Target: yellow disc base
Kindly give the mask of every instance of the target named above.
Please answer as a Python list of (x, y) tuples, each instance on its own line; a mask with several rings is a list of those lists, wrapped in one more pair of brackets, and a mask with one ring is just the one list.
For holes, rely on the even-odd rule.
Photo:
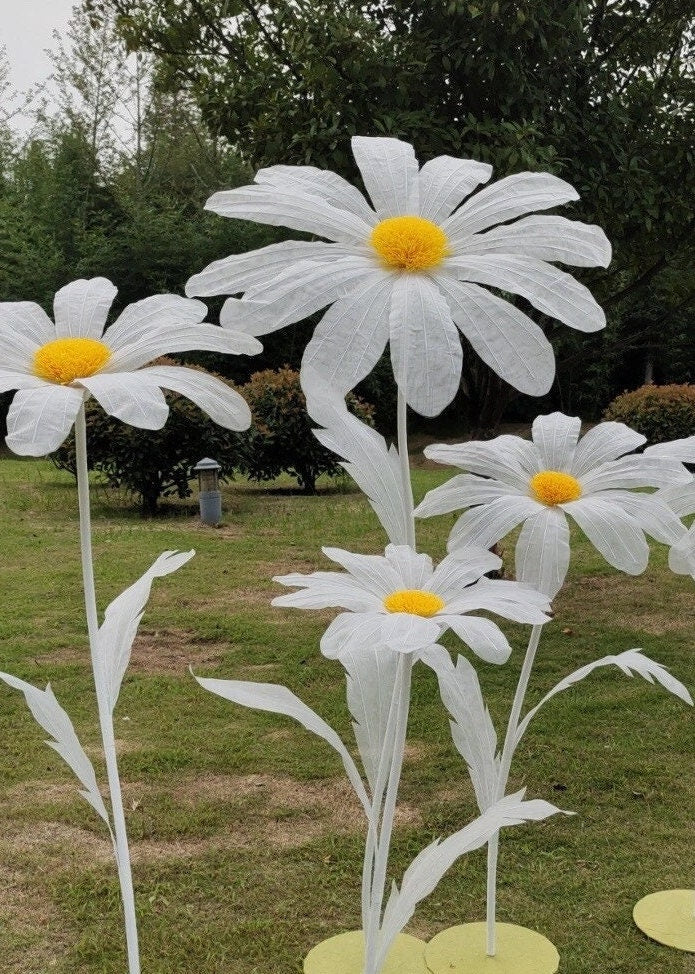
[(633, 909), (633, 918), (638, 928), (651, 939), (667, 946), (695, 954), (695, 891), (691, 890), (670, 890), (653, 893), (640, 900)]
[(535, 931), (515, 925), (497, 922), (496, 927), (496, 954), (492, 958), (486, 953), (487, 925), (483, 922), (460, 925), (444, 930), (433, 938), (427, 946), (426, 959), (429, 970), (433, 974), (554, 974), (558, 971), (560, 958), (555, 946), (546, 938)]
[[(364, 937), (361, 930), (340, 934), (320, 943), (311, 950), (304, 960), (304, 974), (364, 974)], [(402, 933), (395, 940), (380, 974), (428, 974), (424, 958), (426, 942)]]

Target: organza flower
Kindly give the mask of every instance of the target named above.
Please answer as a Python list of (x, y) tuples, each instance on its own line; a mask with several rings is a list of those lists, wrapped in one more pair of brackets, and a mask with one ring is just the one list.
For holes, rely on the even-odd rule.
[(322, 548), (325, 556), (345, 568), (346, 572), (317, 572), (307, 575), (297, 573), (276, 577), (275, 581), (302, 590), (273, 599), (273, 605), (309, 609), (336, 607), (346, 609), (330, 625), (321, 640), (321, 652), (329, 658), (337, 658), (346, 650), (370, 646), (384, 646), (401, 653), (417, 652), (433, 644), (447, 629), (451, 629), (482, 659), (495, 663), (505, 663), (511, 651), (508, 641), (496, 624), (488, 619), (469, 615), (473, 611), (486, 610), (517, 622), (539, 625), (548, 621), (549, 601), (534, 589), (513, 582), (492, 581), (482, 576), (501, 567), (501, 559), (482, 548), (465, 549), (443, 559), (435, 570), (429, 555), (416, 553), (410, 546), (389, 544), (383, 556), (354, 554), (338, 548)]
[(263, 346), (253, 337), (201, 322), (208, 310), (203, 303), (173, 295), (155, 295), (127, 306), (105, 333), (106, 318), (117, 290), (105, 277), (73, 281), (55, 293), (53, 323), (38, 304), (30, 302), (0, 302), (0, 392), (18, 389), (7, 415), (7, 445), (17, 454), (39, 456), (56, 450), (69, 434), (83, 400), (92, 394), (107, 413), (142, 429), (159, 429), (165, 424), (169, 410), (162, 389), (168, 389), (186, 396), (208, 414), (213, 421), (229, 429), (243, 430), (250, 425), (250, 412), (243, 398), (225, 383), (200, 371), (174, 366), (141, 367), (165, 354), (196, 350), (255, 355)]
[(686, 531), (676, 515), (657, 494), (643, 492), (641, 488), (687, 483), (691, 476), (681, 462), (693, 446), (627, 456), (646, 442), (644, 437), (621, 423), (601, 422), (579, 439), (581, 421), (558, 412), (534, 420), (531, 441), (505, 434), (489, 441), (427, 447), (426, 457), (467, 471), (428, 493), (415, 512), (420, 518), (468, 507), (456, 523), (447, 542), (450, 552), (471, 544), (490, 547), (523, 522), (516, 548), (516, 576), (553, 598), (564, 582), (570, 559), (568, 514), (611, 566), (630, 574), (639, 574), (647, 567), (649, 551), (645, 533), (662, 542), (674, 545)]
[(395, 377), (413, 409), (424, 415), (436, 415), (452, 400), (459, 386), (462, 362), (459, 329), (480, 357), (507, 382), (526, 393), (541, 395), (550, 388), (555, 370), (553, 350), (541, 329), (520, 309), (486, 289), (493, 288), (522, 297), (540, 312), (581, 331), (592, 332), (605, 326), (605, 316), (586, 287), (548, 261), (578, 266), (608, 265), (611, 249), (602, 229), (556, 216), (525, 216), (578, 199), (571, 185), (550, 174), (525, 172), (506, 177), (459, 204), (493, 173), (488, 164), (441, 155), (419, 168), (412, 146), (396, 139), (354, 137), (353, 153), (372, 204), (354, 187), (335, 173), (306, 166), (276, 166), (258, 171), (254, 185), (214, 194), (206, 207), (220, 215), (286, 227), (327, 238), (331, 241), (284, 242), (214, 262), (189, 280), (186, 291), (191, 295), (244, 294), (244, 299), (227, 301), (220, 322), (258, 335), (279, 329), (332, 304), (318, 325), (302, 359), (345, 394), (370, 372), (389, 343)]

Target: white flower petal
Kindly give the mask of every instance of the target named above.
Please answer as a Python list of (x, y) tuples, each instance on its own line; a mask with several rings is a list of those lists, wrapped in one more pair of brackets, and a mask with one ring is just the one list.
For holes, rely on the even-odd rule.
[(673, 459), (677, 459), (685, 463), (695, 463), (695, 436), (689, 436), (687, 437), (647, 447), (644, 452), (646, 456), (655, 457), (665, 457)]
[[(220, 314), (220, 324), (223, 328), (253, 336), (260, 336), (271, 333), (284, 327), (291, 323), (284, 316), (284, 308), (287, 303), (278, 302), (274, 304), (268, 304), (261, 302), (254, 302), (244, 299), (228, 298), (223, 304)], [(317, 301), (315, 295), (306, 316), (313, 313), (323, 307), (323, 295), (319, 293)]]
[(24, 390), (40, 388), (48, 384), (45, 381), (35, 376), (13, 370), (9, 370), (4, 368), (0, 368), (0, 394), (14, 390)]
[[(0, 332), (9, 331), (9, 334), (21, 335), (32, 343), (38, 346), (48, 343), (56, 338), (55, 326), (40, 306), (33, 302), (23, 301), (21, 302), (0, 302)], [(2, 361), (3, 366), (7, 363)]]
[(373, 226), (377, 221), (376, 215), (358, 189), (334, 172), (310, 166), (298, 166), (277, 165), (257, 171), (255, 182), (259, 184), (267, 183), (281, 189), (289, 188), (307, 195), (320, 197), (333, 206), (352, 213)]
[(579, 500), (560, 505), (566, 512), (571, 515), (593, 545), (613, 567), (636, 576), (647, 568), (649, 553), (649, 548), (643, 532), (633, 518), (622, 510), (618, 505), (601, 498), (584, 497)]
[(433, 571), (432, 559), (429, 555), (422, 553), (416, 553), (410, 546), (389, 544), (385, 550), (385, 558), (401, 580), (401, 587), (408, 589), (423, 589), (427, 581), (432, 577)]
[(84, 396), (82, 390), (66, 386), (43, 383), (41, 387), (17, 392), (10, 406), (7, 417), (7, 446), (18, 455), (41, 456), (55, 451), (69, 434)]
[(167, 366), (157, 366), (141, 370), (138, 374), (147, 378), (160, 387), (183, 395), (201, 409), (217, 424), (227, 429), (241, 431), (248, 429), (251, 423), (251, 412), (247, 403), (239, 393), (221, 380), (204, 372), (183, 367)]
[(459, 387), (462, 362), (462, 350), (459, 335), (452, 321), (448, 305), (437, 287), (423, 276), (405, 274), (395, 277), (390, 312), (390, 350), (395, 378), (411, 407), (424, 416), (437, 416), (453, 399)]
[(672, 545), (678, 543), (686, 533), (686, 529), (677, 516), (658, 494), (649, 494), (636, 491), (611, 490), (592, 494), (592, 498), (599, 498), (618, 505), (633, 518), (645, 533), (661, 543)]
[(462, 595), (455, 599), (439, 614), (434, 617), (438, 621), (444, 615), (482, 610), (489, 611), (515, 622), (534, 624), (544, 624), (548, 619), (546, 613), (550, 611), (550, 602), (546, 595), (527, 584), (521, 584), (515, 581), (501, 581), (484, 578), (475, 584), (468, 587)]
[(450, 258), (447, 262), (447, 267), (453, 269), (460, 279), (475, 282), (522, 296), (538, 310), (580, 331), (591, 332), (602, 329), (606, 324), (605, 314), (588, 289), (573, 278), (553, 265), (529, 257), (502, 255), (488, 257), (472, 255)]
[(425, 584), (425, 590), (435, 593), (447, 604), (465, 594), (466, 587), (480, 578), (488, 572), (498, 570), (502, 565), (502, 559), (488, 550), (478, 547), (470, 547), (457, 550), (454, 554), (447, 555), (436, 568), (433, 575)]
[(476, 617), (451, 615), (439, 618), (461, 638), (471, 649), (478, 656), (485, 661), (496, 664), (502, 664), (507, 661), (511, 653), (511, 647), (508, 641), (497, 625), (490, 620)]
[(546, 261), (555, 261), (573, 266), (608, 266), (611, 259), (611, 246), (604, 232), (600, 227), (566, 219), (559, 216), (529, 216), (510, 225), (501, 226), (459, 242), (456, 248), (457, 255), (470, 254), (518, 254)]
[(687, 483), (660, 489), (655, 496), (664, 501), (675, 514), (680, 518), (695, 514), (695, 477)]
[(126, 423), (143, 429), (154, 430), (162, 428), (166, 421), (169, 410), (164, 396), (158, 386), (148, 380), (146, 371), (136, 372), (102, 373), (80, 379), (80, 383), (95, 397), (107, 414), (112, 415)]
[(528, 584), (547, 595), (550, 599), (554, 598), (563, 585), (569, 565), (570, 557), (569, 528), (565, 514), (556, 507), (546, 507), (525, 522), (520, 533), (515, 550), (516, 574), (518, 581)]
[(149, 297), (128, 305), (108, 329), (102, 339), (111, 350), (115, 352), (160, 329), (169, 329), (174, 333), (177, 327), (201, 323), (207, 314), (207, 306), (202, 302), (171, 294), (162, 294)]
[(430, 620), (421, 617), (403, 613), (367, 614), (350, 613), (339, 615), (331, 624), (322, 637), (320, 646), (322, 654), (330, 658), (339, 658), (342, 653), (351, 649), (359, 650), (366, 646), (375, 647), (382, 646), (389, 650), (405, 653), (415, 652), (425, 648), (435, 642), (441, 631), (441, 627)]
[(581, 477), (602, 464), (616, 459), (638, 448), (646, 442), (646, 438), (622, 423), (610, 422), (604, 422), (598, 424), (588, 431), (578, 442), (569, 471), (576, 477)]
[(459, 509), (487, 503), (498, 498), (525, 492), (500, 481), (484, 478), (474, 474), (458, 474), (440, 486), (429, 491), (414, 512), (416, 517), (429, 517), (433, 515), (447, 513)]
[(526, 496), (505, 497), (466, 511), (453, 527), (447, 545), (448, 551), (454, 551), (463, 546), (477, 545), (489, 548), (504, 537), (526, 518), (535, 515), (542, 506), (538, 502)]
[(384, 556), (355, 554), (346, 550), (332, 547), (323, 547), (322, 551), (329, 559), (341, 565), (367, 590), (382, 598), (403, 587), (401, 576)]
[(666, 487), (676, 484), (688, 484), (691, 476), (687, 470), (679, 461), (642, 454), (625, 456), (605, 463), (578, 478), (584, 492), (588, 494), (611, 489), (650, 487)]
[(26, 335), (11, 329), (0, 324), (0, 367), (10, 372), (15, 370), (19, 373), (33, 375), (33, 368), (34, 354), (39, 347), (34, 340)]
[(691, 527), (682, 540), (671, 548), (668, 561), (670, 570), (679, 575), (691, 575), (695, 580), (695, 527)]
[(377, 138), (354, 136), (351, 141), (352, 150), (366, 189), (378, 216), (382, 219), (393, 216), (417, 214), (419, 209), (418, 164), (411, 144), (392, 138)]
[(161, 327), (143, 335), (130, 344), (123, 344), (120, 349), (113, 354), (102, 374), (115, 374), (135, 370), (162, 356), (188, 351), (213, 351), (228, 354), (256, 355), (262, 350), (262, 345), (257, 339), (247, 334), (209, 324), (197, 324), (172, 327)]
[(104, 329), (110, 307), (117, 293), (117, 288), (105, 278), (97, 277), (87, 280), (76, 280), (63, 287), (56, 294), (54, 300), (55, 337), (85, 337), (99, 340)]
[(539, 416), (534, 420), (532, 428), (533, 441), (539, 451), (544, 469), (556, 471), (568, 471), (571, 467), (581, 428), (581, 420), (577, 417), (569, 417), (559, 412), (555, 412), (544, 416)]
[(275, 226), (281, 226), (343, 242), (352, 243), (356, 241), (364, 243), (370, 237), (371, 225), (353, 213), (331, 206), (319, 197), (311, 196), (291, 190), (281, 191), (273, 185), (265, 184), (217, 192), (207, 202), (205, 208), (226, 217), (249, 220)]
[(249, 288), (270, 283), (280, 274), (299, 262), (310, 261), (329, 261), (348, 254), (349, 250), (338, 244), (322, 242), (285, 241), (241, 254), (237, 254), (212, 262), (200, 272), (190, 278), (186, 285), (186, 294), (203, 296), (239, 293)]
[(274, 598), (271, 604), (275, 606), (308, 609), (343, 607), (353, 612), (376, 611), (383, 610), (383, 601), (351, 575), (337, 572), (315, 572), (307, 575), (294, 573), (283, 576), (276, 576), (273, 580), (288, 587), (297, 586), (301, 590)]
[(440, 156), (424, 164), (420, 170), (418, 179), (420, 203), (419, 216), (438, 224), (442, 223), (461, 202), (479, 185), (488, 181), (492, 174), (492, 166), (474, 160), (460, 159), (449, 156)]
[(463, 283), (439, 274), (435, 280), (447, 298), (453, 319), (480, 358), (500, 377), (519, 391), (533, 395), (543, 395), (550, 389), (555, 375), (555, 360), (552, 346), (538, 325), (516, 307), (476, 285)]
[(509, 176), (478, 192), (446, 221), (443, 227), (455, 247), (460, 239), (500, 223), (504, 223), (533, 211), (547, 209), (578, 199), (579, 196), (572, 186), (556, 177), (546, 173), (533, 173), (527, 172)]
[(516, 436), (502, 435), (487, 441), (472, 441), (460, 444), (434, 444), (426, 448), (424, 453), (427, 458), (443, 464), (457, 466), (464, 470), (509, 484), (526, 495), (530, 478), (542, 469), (538, 451), (533, 443)]
[(314, 369), (335, 388), (337, 394), (343, 396), (371, 372), (383, 352), (389, 337), (389, 310), (391, 301), (392, 285), (390, 280), (380, 274), (368, 277), (353, 286), (349, 294), (335, 302), (323, 316), (304, 352), (302, 367)]

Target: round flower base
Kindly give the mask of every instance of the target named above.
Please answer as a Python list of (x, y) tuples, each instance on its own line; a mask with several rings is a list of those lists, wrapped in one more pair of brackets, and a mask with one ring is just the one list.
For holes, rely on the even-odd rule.
[(496, 923), (496, 953), (494, 957), (488, 956), (486, 951), (487, 925), (483, 922), (455, 926), (442, 931), (431, 940), (426, 949), (426, 959), (429, 970), (433, 974), (554, 974), (558, 971), (560, 958), (555, 946), (546, 938), (533, 930), (506, 923)]
[[(304, 960), (304, 974), (364, 974), (364, 938), (361, 930), (340, 934), (320, 943), (311, 950)], [(401, 934), (395, 940), (380, 974), (428, 974), (425, 962), (425, 942), (409, 935)]]
[(656, 892), (645, 897), (636, 904), (633, 911), (634, 921), (638, 928), (651, 939), (667, 946), (695, 954), (695, 891), (680, 889)]

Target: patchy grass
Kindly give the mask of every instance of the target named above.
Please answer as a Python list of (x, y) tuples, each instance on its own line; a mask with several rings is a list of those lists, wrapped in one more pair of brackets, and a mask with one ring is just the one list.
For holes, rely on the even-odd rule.
[[(300, 971), (302, 957), (317, 940), (358, 924), (363, 824), (332, 750), (286, 720), (240, 709), (202, 691), (188, 673), (286, 683), (350, 740), (341, 667), (319, 655), (317, 642), (331, 614), (273, 609), (274, 574), (328, 567), (319, 547), (326, 544), (377, 553), (385, 541), (369, 505), (346, 485), (326, 485), (317, 498), (292, 494), (282, 481), (269, 490), (236, 483), (225, 489), (225, 523), (219, 530), (201, 527), (192, 504), (174, 504), (166, 517), (147, 521), (95, 490), (94, 527), (98, 595), (101, 609), (166, 549), (197, 549), (197, 557), (176, 574), (156, 582), (115, 716), (133, 856), (145, 971), (149, 974), (260, 974)], [(562, 951), (562, 974), (695, 974), (695, 959), (650, 944), (631, 924), (631, 906), (645, 892), (695, 882), (692, 830), (695, 814), (693, 713), (659, 689), (607, 669), (551, 702), (530, 730), (516, 760), (512, 782), (579, 815), (508, 831), (501, 845), (499, 917), (541, 929)], [(16, 974), (122, 974), (125, 964), (117, 882), (105, 834), (16, 693), (3, 688), (0, 692), (0, 934), (4, 970)], [(2, 459), (0, 463), (1, 558), (0, 667), (35, 683), (51, 681), (102, 775), (82, 603), (74, 483), (47, 463)], [(570, 576), (542, 641), (530, 696), (531, 703), (567, 672), (598, 656), (640, 645), (692, 687), (695, 682), (691, 581), (668, 574), (664, 550), (657, 548), (649, 572), (635, 580), (616, 574), (577, 536)], [(462, 826), (474, 813), (471, 788), (451, 741), (433, 677), (422, 668), (415, 673), (410, 734), (393, 856), (395, 878), (428, 841)], [(460, 861), (418, 912), (411, 930), (425, 937), (454, 922), (484, 918), (485, 855), (482, 851)], [(511, 700), (527, 633), (509, 626), (516, 653), (503, 669), (480, 663), (479, 670), (498, 730)], [(455, 514), (421, 523), (419, 546), (440, 557)], [(447, 476), (424, 463), (414, 471), (418, 496)]]

